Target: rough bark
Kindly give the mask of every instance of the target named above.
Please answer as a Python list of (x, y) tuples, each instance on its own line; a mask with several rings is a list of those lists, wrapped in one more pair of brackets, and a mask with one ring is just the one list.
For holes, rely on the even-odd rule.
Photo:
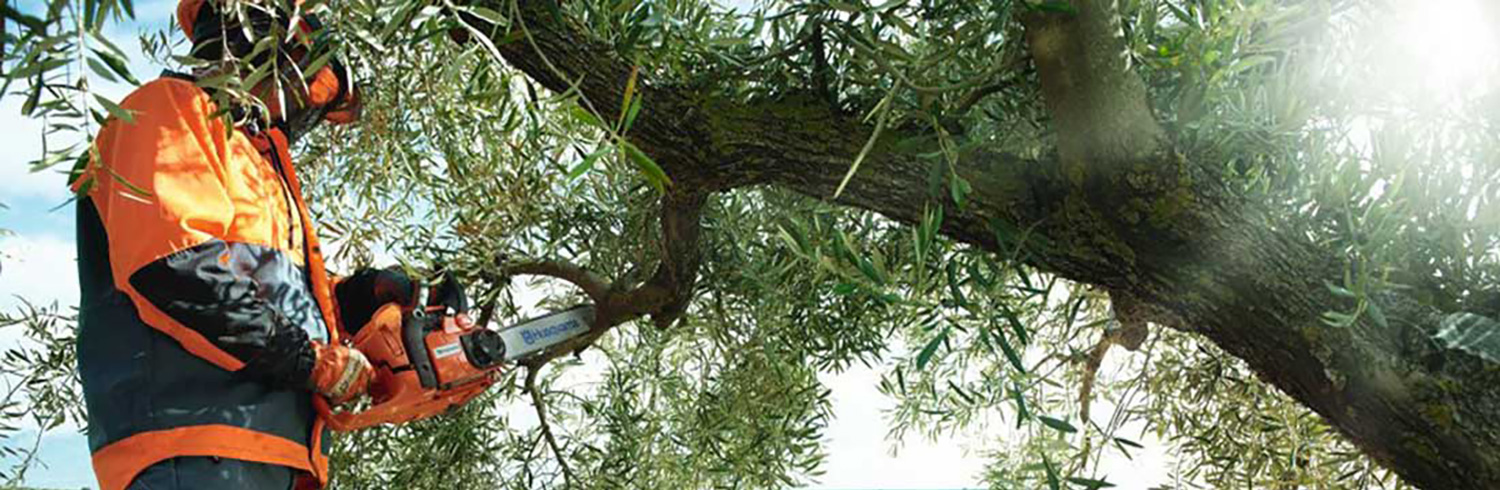
[[(1147, 108), (1143, 85), (1125, 64), (1111, 1), (1073, 0), (1078, 15), (1036, 15), (1026, 19), (1027, 37), (1060, 142), (1055, 157), (1034, 161), (982, 150), (964, 154), (954, 170), (974, 185), (967, 204), (959, 209), (928, 183), (938, 163), (893, 150), (890, 143), (913, 135), (894, 132), (882, 139), (837, 201), (915, 224), (926, 206), (945, 205), (944, 235), (1004, 255), (1025, 247), (1027, 262), (1041, 270), (1134, 299), (1136, 310), (1156, 323), (1198, 333), (1249, 364), (1262, 378), (1321, 415), (1368, 455), (1419, 487), (1435, 489), (1500, 489), (1500, 417), (1491, 416), (1500, 405), (1500, 370), (1434, 346), (1428, 339), (1443, 314), (1391, 293), (1378, 298), (1387, 319), (1384, 326), (1367, 321), (1342, 329), (1323, 325), (1320, 314), (1351, 307), (1324, 286), (1341, 281), (1348, 257), (1307, 240), (1274, 206), (1246, 199), (1228, 186), (1217, 162), (1193, 162), (1178, 154)], [(667, 208), (727, 189), (755, 185), (777, 186), (827, 201), (873, 129), (834, 109), (815, 93), (739, 105), (681, 89), (657, 86), (643, 76), (644, 109), (628, 137), (660, 162), (675, 183), (665, 200)], [(498, 47), (506, 61), (549, 89), (561, 92), (575, 86), (607, 120), (617, 114), (631, 66), (569, 21), (537, 1), (520, 1), (513, 12), (529, 39)], [(651, 284), (668, 285), (670, 299), (653, 297), (651, 312), (674, 318), (686, 308), (696, 270), (696, 251), (679, 247), (668, 252), (688, 257), (659, 269)], [(695, 215), (679, 214), (663, 226), (696, 234)], [(996, 234), (996, 229), (1027, 230), (1025, 240)]]

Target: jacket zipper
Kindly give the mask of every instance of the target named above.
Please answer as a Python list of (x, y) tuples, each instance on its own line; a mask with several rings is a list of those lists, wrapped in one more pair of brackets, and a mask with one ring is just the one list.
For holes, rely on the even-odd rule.
[[(307, 224), (301, 222), (301, 214), (295, 198), (292, 194), (291, 183), (285, 171), (275, 139), (267, 136), (269, 151), (269, 156), (282, 185), (282, 193), (288, 209), (288, 233), (287, 242), (288, 250), (295, 249), (299, 231), (306, 233), (304, 228)], [(304, 263), (312, 259), (307, 250), (307, 241), (304, 237), (302, 250)]]

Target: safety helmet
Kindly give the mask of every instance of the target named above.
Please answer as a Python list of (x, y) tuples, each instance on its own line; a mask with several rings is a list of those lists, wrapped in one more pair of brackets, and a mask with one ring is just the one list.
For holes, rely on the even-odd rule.
[[(293, 127), (308, 123), (315, 124), (319, 119), (336, 124), (348, 123), (357, 119), (360, 111), (359, 91), (348, 68), (336, 57), (329, 57), (327, 62), (310, 76), (304, 74), (307, 90), (306, 113), (283, 115)], [(241, 29), (222, 29), (222, 20), (213, 3), (208, 0), (180, 0), (177, 9), (177, 25), (192, 42), (196, 51), (201, 43), (209, 44), (207, 52), (218, 53), (218, 49), (205, 41), (227, 35), (225, 42), (236, 55), (245, 56), (254, 49), (253, 43), (245, 38)], [(297, 25), (300, 32), (288, 37), (294, 45), (283, 47), (297, 63), (310, 63), (310, 36), (323, 30), (323, 26), (315, 14), (308, 12), (298, 12)], [(276, 11), (281, 15), (289, 16), (302, 5), (302, 0), (287, 0), (290, 8)], [(253, 11), (250, 20), (254, 26), (258, 21), (268, 23), (276, 19)], [(312, 121), (291, 121), (298, 118)]]

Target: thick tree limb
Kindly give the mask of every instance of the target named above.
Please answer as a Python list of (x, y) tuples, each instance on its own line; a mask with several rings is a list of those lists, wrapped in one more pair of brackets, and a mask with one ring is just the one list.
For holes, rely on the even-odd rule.
[[(532, 79), (554, 92), (563, 93), (573, 89), (585, 99), (585, 109), (593, 111), (604, 121), (617, 121), (623, 108), (625, 86), (634, 67), (633, 63), (612, 54), (612, 48), (595, 40), (577, 37), (579, 29), (566, 18), (553, 17), (558, 5), (548, 1), (475, 0), (475, 4), (487, 5), (499, 11), (515, 13), (513, 23), (509, 28), (524, 35), (524, 40), (500, 44), (496, 47), (506, 61), (527, 73)], [(690, 129), (703, 122), (690, 99), (672, 91), (659, 89), (647, 74), (637, 81), (634, 96), (642, 100), (640, 112), (630, 130), (630, 140), (664, 167), (702, 161), (697, 152), (705, 143), (689, 138), (697, 133)]]

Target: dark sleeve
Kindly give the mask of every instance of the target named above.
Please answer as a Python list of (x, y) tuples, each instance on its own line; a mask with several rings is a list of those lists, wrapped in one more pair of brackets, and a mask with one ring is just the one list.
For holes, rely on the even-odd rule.
[(280, 251), (259, 245), (229, 242), (216, 239), (169, 254), (142, 267), (130, 276), (130, 284), (153, 305), (182, 325), (199, 333), (216, 347), (245, 363), (239, 373), (277, 386), (305, 388), (314, 364), (315, 354), (307, 332), (272, 302), (272, 298), (287, 296), (277, 288), (293, 288), (300, 275)]
[(413, 307), (416, 302), (416, 285), (406, 274), (395, 268), (381, 269), (363, 268), (338, 282), (334, 289), (335, 298), (339, 306), (339, 320), (345, 332), (352, 336), (365, 326), (371, 319), (378, 308), (392, 302), (398, 303), (405, 307)]

